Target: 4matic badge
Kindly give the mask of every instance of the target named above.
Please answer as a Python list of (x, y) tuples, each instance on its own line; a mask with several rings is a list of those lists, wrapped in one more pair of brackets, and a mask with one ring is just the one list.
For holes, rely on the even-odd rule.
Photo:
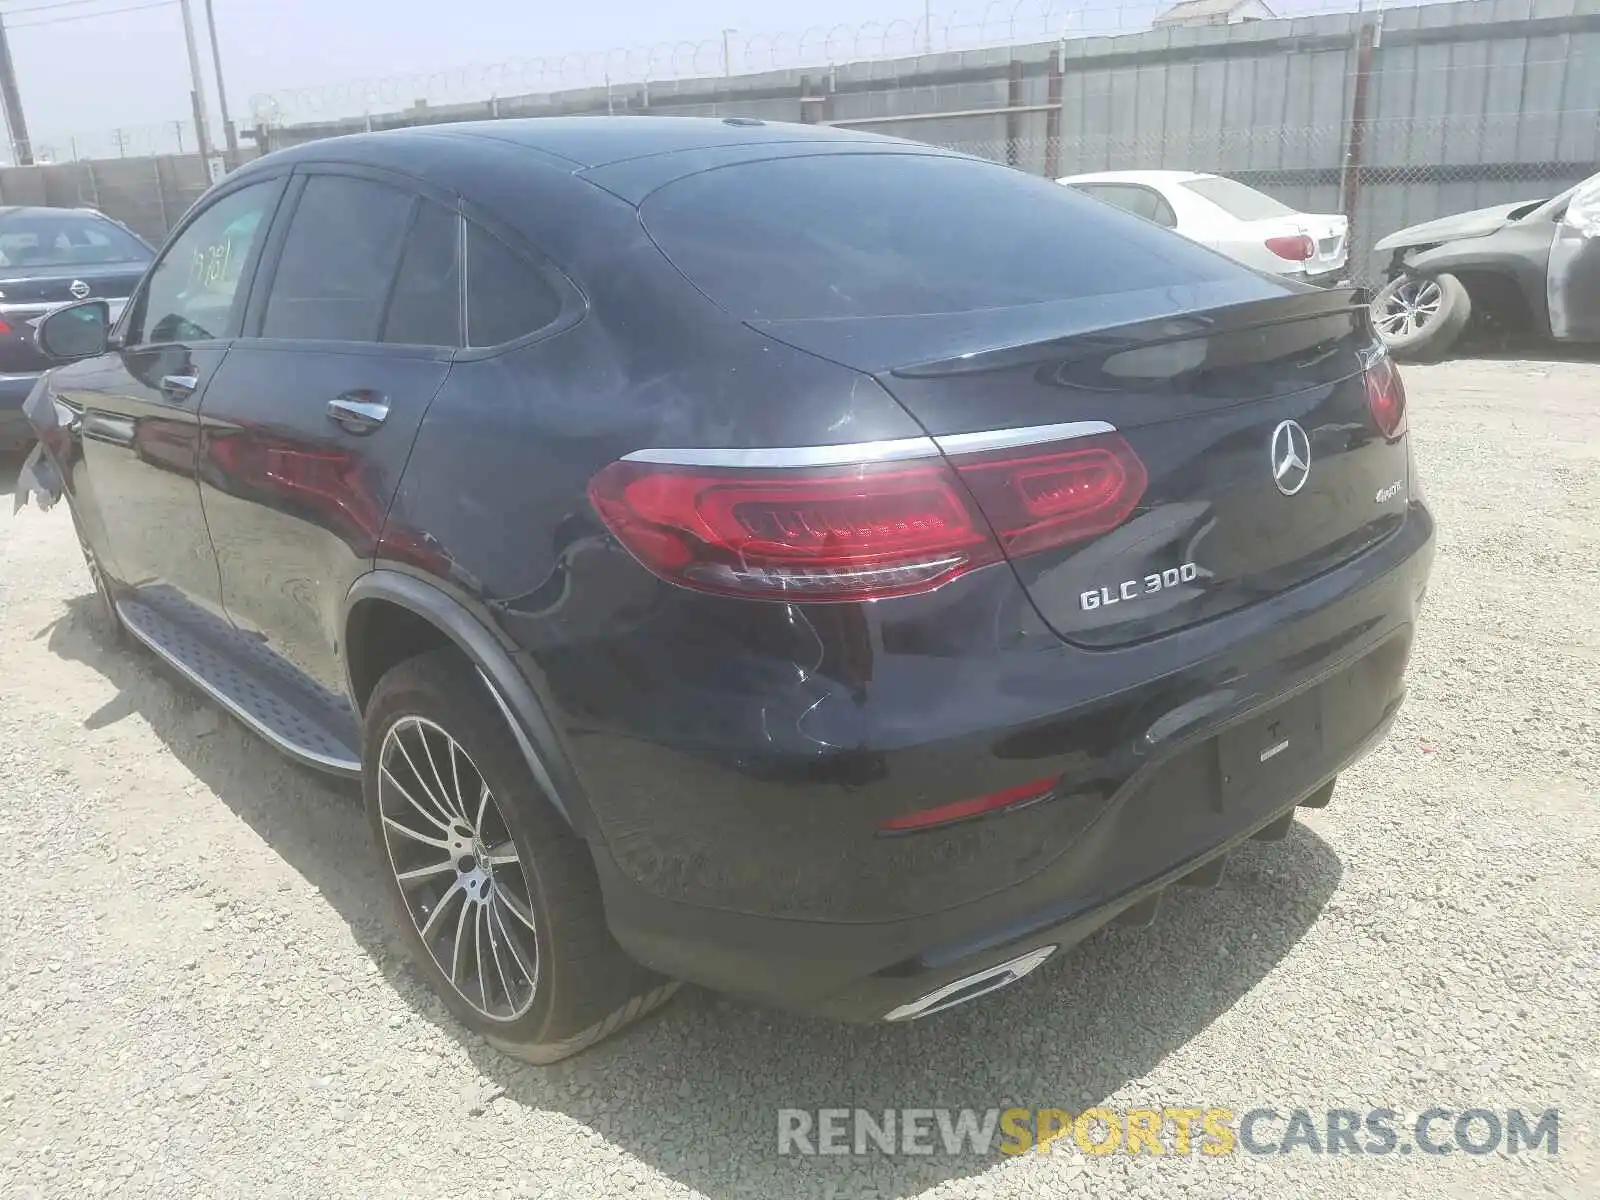
[(1142, 578), (1124, 581), (1120, 584), (1082, 592), (1079, 597), (1081, 607), (1085, 612), (1125, 601), (1131, 601), (1159, 593), (1181, 584), (1194, 582), (1200, 573), (1197, 563), (1187, 562), (1178, 567), (1147, 575)]

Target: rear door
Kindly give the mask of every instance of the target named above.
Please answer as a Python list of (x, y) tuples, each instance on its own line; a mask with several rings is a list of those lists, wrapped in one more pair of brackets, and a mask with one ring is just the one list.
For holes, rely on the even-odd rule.
[(344, 598), (355, 578), (370, 567), (394, 491), (426, 409), (444, 381), (462, 337), (461, 220), (453, 196), (422, 192), (405, 179), (356, 168), (320, 168), (296, 178), (289, 201), (293, 212), (267, 252), (240, 338), (213, 380), (202, 409), (201, 496), (219, 564), (223, 603), (235, 626), (257, 637), (301, 678), (335, 694), (344, 688), (338, 636)]
[[(861, 155), (765, 161), (691, 176), (661, 188), (643, 207), (643, 220), (663, 251), (710, 297), (770, 337), (876, 376), (950, 456), (993, 524), (1040, 615), (1063, 637), (1086, 645), (1115, 645), (1167, 633), (1293, 587), (1383, 538), (1403, 520), (1408, 482), (1397, 378), (1376, 357), (1366, 310), (1350, 291), (1309, 291), (1257, 273), (1144, 222), (1007, 169), (950, 158)], [(1030, 525), (1046, 534), (1028, 546), (1007, 542), (1007, 528)], [(1368, 364), (1390, 419), (1382, 430), (1364, 370)], [(1067, 525), (1094, 532), (1062, 540)]]
[(1594, 176), (1575, 191), (1556, 229), (1548, 267), (1548, 305), (1553, 336), (1560, 340), (1600, 342), (1600, 176)]

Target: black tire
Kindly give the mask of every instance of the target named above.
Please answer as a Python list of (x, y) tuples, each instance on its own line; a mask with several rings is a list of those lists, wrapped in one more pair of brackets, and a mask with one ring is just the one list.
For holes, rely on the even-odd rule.
[[(498, 1050), (528, 1063), (549, 1064), (582, 1051), (662, 1005), (679, 986), (637, 964), (619, 948), (605, 922), (598, 881), (588, 848), (545, 799), (505, 721), (464, 659), (451, 648), (404, 661), (382, 677), (371, 698), (364, 721), (363, 797), (388, 888), (410, 956), (454, 1015)], [(407, 847), (413, 838), (393, 833), (382, 817), (409, 814), (397, 773), (380, 770), (385, 762), (399, 763), (407, 745), (429, 751), (429, 738), (454, 769), (466, 769), (468, 784), (453, 780), (456, 795), (472, 795), (474, 772), (492, 797), (489, 807), (480, 801), (472, 844), (480, 850), (508, 831), (518, 859), (514, 867), (484, 867), (491, 879), (474, 898), (459, 890), (456, 908), (447, 894), (419, 902), (419, 894), (463, 882), (460, 862), (473, 862), (472, 852), (445, 848), (454, 833), (443, 833), (439, 848), (421, 847), (420, 854), (446, 855), (455, 867), (428, 867), (440, 877), (409, 894), (400, 884), (394, 846)], [(504, 948), (512, 972), (498, 969), (505, 1014), (495, 1016), (488, 968), (478, 970), (480, 1005), (456, 986), (422, 936), (430, 905), (441, 921), (431, 940), (438, 949), (457, 913), (488, 911), (490, 890), (506, 908), (483, 917), (491, 945), (488, 961), (477, 944), (480, 969)], [(450, 949), (451, 971), (464, 967), (462, 988), (471, 991), (471, 962), (461, 963), (460, 949)], [(531, 984), (529, 1007), (514, 1012), (515, 983)], [(532, 915), (531, 930), (508, 919), (524, 905)], [(468, 916), (460, 915), (455, 940), (460, 943)], [(398, 770), (414, 785), (429, 777)], [(496, 919), (504, 939), (495, 944)], [(517, 930), (518, 951), (507, 928)]]
[(1455, 344), (1471, 319), (1472, 309), (1470, 294), (1454, 275), (1417, 276), (1403, 273), (1392, 280), (1374, 296), (1371, 306), (1373, 323), (1394, 358), (1412, 361), (1432, 361), (1443, 357)]

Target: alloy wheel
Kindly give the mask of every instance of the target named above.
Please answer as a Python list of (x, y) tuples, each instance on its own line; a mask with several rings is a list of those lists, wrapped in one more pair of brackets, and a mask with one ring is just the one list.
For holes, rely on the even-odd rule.
[(1410, 336), (1435, 319), (1442, 309), (1444, 297), (1440, 286), (1435, 280), (1422, 280), (1406, 278), (1383, 297), (1376, 316), (1377, 325), (1381, 334), (1389, 338)]
[(517, 848), (497, 798), (465, 749), (446, 730), (422, 717), (407, 716), (396, 721), (385, 734), (379, 756), (378, 801), (390, 866), (408, 911), (430, 956), (463, 1001), (490, 1020), (509, 1022), (524, 1016), (533, 1005), (538, 986), (539, 940), (531, 897), (530, 873)]

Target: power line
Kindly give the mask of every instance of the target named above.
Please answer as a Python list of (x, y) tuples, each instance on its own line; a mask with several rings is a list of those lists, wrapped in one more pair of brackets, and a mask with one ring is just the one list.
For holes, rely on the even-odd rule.
[(53, 10), (63, 8), (80, 7), (86, 4), (101, 3), (105, 0), (51, 0), (53, 2), (22, 7), (14, 7), (7, 3), (4, 9), (4, 14), (8, 16)]
[(14, 30), (38, 27), (145, 10), (175, 6), (180, 0), (154, 0), (150, 2), (103, 10), (91, 13), (85, 13), (12, 24), (8, 23), (7, 29)]

